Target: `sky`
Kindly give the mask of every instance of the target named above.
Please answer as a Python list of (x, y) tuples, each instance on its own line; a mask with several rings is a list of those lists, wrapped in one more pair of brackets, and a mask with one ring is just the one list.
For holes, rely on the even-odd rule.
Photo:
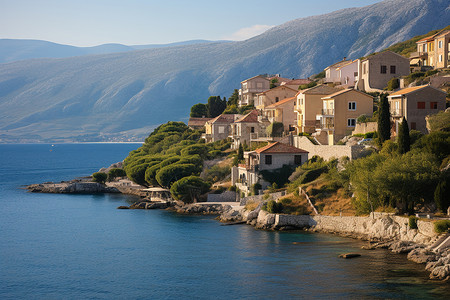
[(382, 0), (322, 0), (318, 1), (306, 0), (285, 0), (281, 2), (264, 0), (158, 0), (11, 0), (0, 0), (0, 38), (17, 39), (36, 39), (77, 46), (92, 46), (108, 43), (118, 43), (128, 45), (163, 44), (197, 39), (212, 40), (244, 40), (257, 35), (274, 26), (299, 18), (327, 13), (344, 8), (365, 6), (379, 2)]

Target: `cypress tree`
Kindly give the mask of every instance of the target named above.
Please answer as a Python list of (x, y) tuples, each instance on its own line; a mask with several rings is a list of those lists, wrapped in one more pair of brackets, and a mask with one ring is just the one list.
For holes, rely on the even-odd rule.
[(402, 122), (400, 125), (398, 137), (398, 150), (401, 155), (410, 151), (410, 143), (409, 126), (404, 116)]
[(387, 98), (387, 94), (384, 93), (380, 95), (380, 101), (378, 111), (378, 117), (377, 122), (378, 128), (378, 135), (381, 146), (385, 141), (390, 139), (391, 134), (390, 129), (391, 131), (390, 124), (390, 119), (389, 104)]
[(244, 153), (242, 144), (239, 144), (238, 152), (238, 156), (237, 157), (238, 161), (242, 161), (244, 158)]
[(434, 200), (438, 209), (445, 213), (450, 205), (450, 197), (448, 197), (448, 193), (450, 192), (449, 186), (447, 184), (447, 180), (448, 182), (450, 177), (447, 177), (449, 178), (440, 181), (437, 186), (435, 190), (434, 196)]

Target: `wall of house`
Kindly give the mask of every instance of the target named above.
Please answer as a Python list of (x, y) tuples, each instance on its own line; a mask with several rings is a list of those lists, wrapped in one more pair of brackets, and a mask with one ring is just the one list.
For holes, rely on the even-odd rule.
[[(440, 36), (435, 39), (435, 59), (434, 57), (435, 64), (435, 68), (444, 68), (448, 66), (448, 52), (449, 50), (448, 45), (450, 41), (450, 33), (445, 35)], [(439, 47), (439, 43), (440, 41), (442, 45), (440, 49)], [(442, 60), (443, 61), (439, 61), (439, 56), (441, 56)]]
[(256, 109), (263, 109), (267, 106), (276, 103), (276, 99), (278, 96), (278, 101), (280, 101), (287, 98), (293, 97), (296, 95), (297, 91), (285, 86), (279, 86), (281, 87), (274, 88), (264, 93), (264, 95), (260, 95), (261, 102), (260, 103), (258, 99), (258, 104), (260, 104), (256, 106)]
[(260, 93), (270, 89), (270, 82), (267, 78), (263, 77), (256, 77), (242, 82), (241, 84), (242, 96), (241, 95), (242, 100), (240, 102), (240, 106), (249, 104), (254, 103), (256, 96), (257, 93)]
[[(396, 77), (405, 76), (410, 74), (410, 63), (408, 59), (391, 52), (385, 52), (369, 57), (360, 63), (359, 72), (360, 81), (358, 83), (358, 89), (368, 92), (378, 91), (384, 89), (391, 78)], [(386, 74), (381, 74), (381, 67), (382, 65), (386, 66)], [(396, 67), (396, 72), (391, 74), (390, 70), (391, 65)]]
[(228, 138), (228, 137), (230, 133), (230, 124), (226, 123), (216, 123), (212, 125), (212, 140), (213, 142), (221, 140)]
[(254, 133), (260, 133), (262, 129), (260, 123), (248, 122), (238, 122), (240, 123), (236, 123), (232, 126), (236, 126), (236, 132), (233, 133), (235, 137), (234, 136), (233, 148), (236, 149), (238, 148), (240, 143), (250, 145), (251, 128), (253, 127), (254, 129)]
[(325, 82), (336, 83), (340, 82), (340, 79), (339, 72), (336, 68), (332, 67), (325, 70)]
[[(426, 123), (425, 116), (435, 114), (438, 112), (445, 109), (446, 103), (446, 95), (445, 93), (430, 87), (426, 87), (415, 92), (411, 93), (406, 96), (406, 113), (405, 117), (408, 123), (410, 129), (414, 127), (414, 122), (417, 131), (418, 130), (424, 133), (428, 133), (426, 127)], [(425, 109), (418, 109), (417, 102), (425, 102)], [(437, 102), (437, 109), (430, 108), (430, 102)]]
[[(360, 115), (364, 114), (369, 116), (373, 116), (373, 99), (371, 96), (362, 94), (356, 91), (350, 91), (339, 95), (334, 98), (335, 103), (334, 128), (334, 135), (335, 133), (334, 141), (336, 142), (345, 136), (350, 135), (355, 128), (354, 126), (348, 126), (348, 119), (357, 119)], [(349, 110), (349, 102), (356, 102), (356, 110)]]
[[(358, 73), (358, 63), (359, 62), (356, 61), (352, 62), (352, 63), (342, 67), (339, 71), (340, 80), (341, 84), (345, 85), (354, 86), (355, 84), (355, 72)], [(347, 81), (346, 83), (346, 79), (347, 77)]]
[(341, 145), (316, 145), (311, 142), (307, 137), (301, 136), (294, 136), (294, 146), (301, 149), (305, 150), (309, 152), (309, 159), (315, 155), (319, 156), (327, 160), (334, 158), (338, 158), (346, 156), (352, 159), (358, 158), (360, 154), (365, 147), (358, 145), (353, 146)]
[[(272, 154), (268, 153), (268, 154), (261, 153), (260, 155), (260, 159), (259, 170), (270, 170), (277, 169), (283, 167), (283, 165), (295, 165), (295, 155), (301, 155), (302, 159), (302, 164), (308, 160), (308, 153), (285, 154), (276, 153)], [(272, 155), (272, 164), (268, 165), (265, 164), (265, 156), (267, 155)]]

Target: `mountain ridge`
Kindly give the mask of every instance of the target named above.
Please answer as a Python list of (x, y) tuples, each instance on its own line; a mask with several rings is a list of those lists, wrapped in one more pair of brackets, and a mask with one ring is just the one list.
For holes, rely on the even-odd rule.
[(281, 73), (282, 77), (297, 78), (306, 77), (345, 57), (356, 58), (381, 50), (393, 44), (434, 29), (445, 27), (450, 17), (450, 4), (442, 0), (388, 0), (360, 8), (343, 9), (332, 13), (293, 20), (273, 28), (258, 36), (238, 42), (198, 44), (140, 50), (127, 52), (54, 59), (38, 59), (0, 64), (0, 109), (3, 113), (0, 123), (0, 133), (8, 136), (39, 135), (44, 140), (63, 138), (78, 140), (77, 136), (94, 135), (116, 135), (122, 132), (132, 132), (153, 127), (169, 120), (186, 120), (190, 106), (199, 102), (203, 102), (211, 95), (227, 96), (245, 79), (261, 73)]

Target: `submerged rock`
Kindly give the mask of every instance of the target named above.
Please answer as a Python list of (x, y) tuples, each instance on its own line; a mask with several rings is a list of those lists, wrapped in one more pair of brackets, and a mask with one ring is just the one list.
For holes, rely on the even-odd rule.
[(341, 258), (348, 259), (352, 258), (359, 257), (362, 255), (358, 253), (345, 253), (347, 254), (342, 254), (338, 256)]

